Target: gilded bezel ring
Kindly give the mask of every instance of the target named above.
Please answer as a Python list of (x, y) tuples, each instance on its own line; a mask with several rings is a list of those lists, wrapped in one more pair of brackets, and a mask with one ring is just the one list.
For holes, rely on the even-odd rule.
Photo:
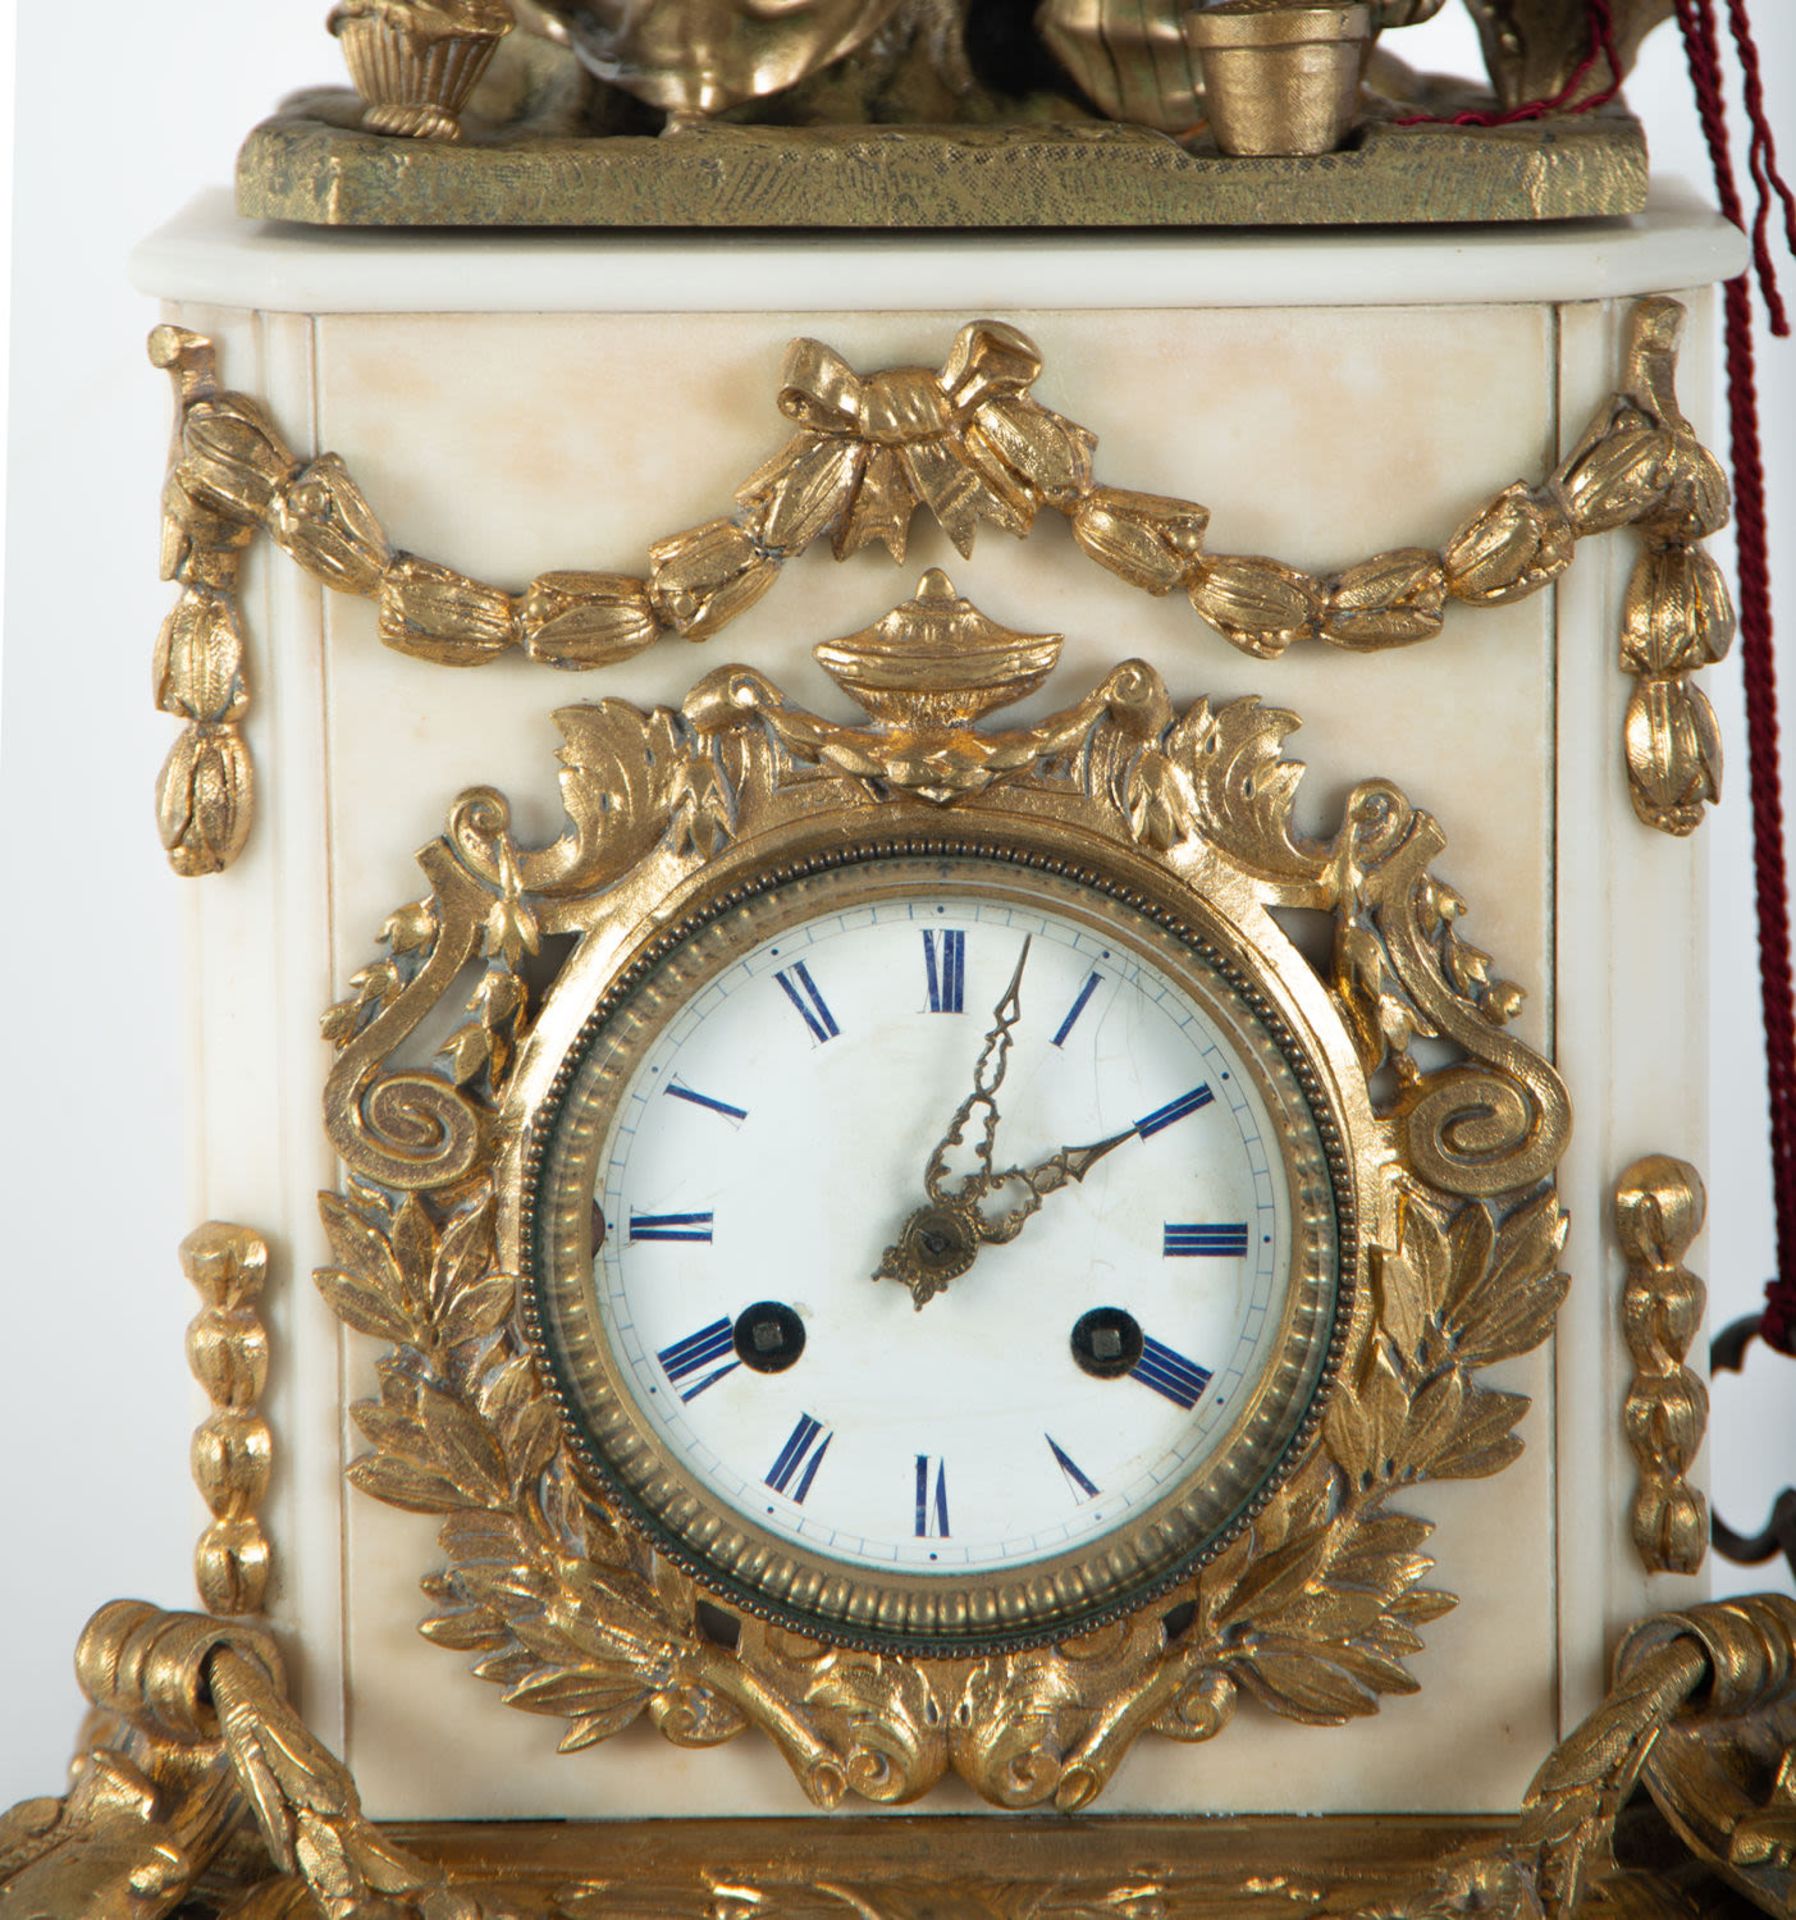
[[(866, 839), (786, 862), (693, 908), (618, 973), (580, 1029), (529, 1124), (520, 1209), (523, 1322), (576, 1454), (657, 1549), (731, 1605), (840, 1644), (931, 1658), (993, 1652), (1090, 1631), (1151, 1602), (1234, 1537), (1280, 1485), (1321, 1418), (1349, 1324), (1359, 1262), (1351, 1167), (1320, 1079), (1286, 1016), (1223, 945), (1225, 929), (1200, 933), (1201, 901), (1191, 895), (1186, 913), (1089, 865), (1031, 846), (1013, 830), (1000, 836)], [(1021, 891), (1029, 878), (1064, 881), (1136, 916), (1168, 938), (1172, 950), (1219, 980), (1267, 1040), (1290, 1077), (1290, 1088), (1262, 1089), (1288, 1122), (1313, 1126), (1315, 1154), (1292, 1172), (1293, 1190), (1326, 1169), (1328, 1275), (1296, 1274), (1288, 1311), (1289, 1373), (1268, 1413), (1255, 1395), (1214, 1452), (1217, 1465), (1085, 1552), (1008, 1576), (880, 1580), (865, 1570), (815, 1571), (785, 1542), (742, 1523), (690, 1478), (656, 1459), (653, 1433), (611, 1383), (575, 1384), (569, 1338), (595, 1355), (603, 1341), (588, 1325), (578, 1287), (558, 1284), (555, 1269), (578, 1262), (591, 1195), (587, 1154), (602, 1143), (583, 1119), (582, 1179), (559, 1205), (555, 1134), (596, 1046), (668, 959), (751, 904), (823, 876), (932, 861), (1012, 872)], [(1119, 1551), (1131, 1551), (1144, 1570), (1126, 1586), (1094, 1584)], [(1133, 948), (1138, 940), (1126, 923), (1106, 922), (1105, 933)], [(1155, 1544), (1174, 1528), (1188, 1536), (1175, 1556)], [(605, 1420), (610, 1450), (590, 1430), (595, 1415)], [(1223, 1512), (1205, 1523), (1198, 1517), (1200, 1499)], [(1228, 1457), (1239, 1442), (1250, 1456), (1230, 1470)], [(684, 1529), (667, 1518), (675, 1508), (692, 1513)], [(738, 1560), (755, 1568), (753, 1580), (734, 1576)], [(954, 886), (996, 886), (957, 874)], [(691, 1544), (701, 1526), (707, 1547)]]

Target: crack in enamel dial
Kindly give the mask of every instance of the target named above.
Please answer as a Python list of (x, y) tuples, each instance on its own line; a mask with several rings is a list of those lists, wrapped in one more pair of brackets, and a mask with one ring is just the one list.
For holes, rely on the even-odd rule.
[(1067, 1636), (1147, 1601), (1229, 1536), (1275, 1486), (1319, 1417), (1352, 1265), (1353, 1203), (1336, 1129), (1308, 1054), (1247, 949), (1191, 901), (1178, 916), (1093, 873), (988, 845), (928, 853), (852, 848), (771, 875), (667, 931), (590, 1014), (534, 1121), (524, 1213), (531, 1328), (578, 1450), (657, 1545), (729, 1602), (822, 1637), (942, 1654)]

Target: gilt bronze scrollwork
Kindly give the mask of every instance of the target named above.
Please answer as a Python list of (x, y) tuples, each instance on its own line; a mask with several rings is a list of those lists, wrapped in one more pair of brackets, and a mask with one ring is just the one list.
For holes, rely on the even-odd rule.
[[(472, 792), (422, 859), (432, 890), (388, 921), (384, 952), (325, 1021), (339, 1055), (326, 1092), (330, 1128), (352, 1179), (323, 1203), (336, 1264), (318, 1283), (346, 1324), (393, 1345), (379, 1398), (353, 1410), (372, 1447), (349, 1471), (364, 1492), (442, 1518), (446, 1568), (429, 1579), (428, 1638), (468, 1654), (514, 1705), (566, 1719), (565, 1747), (583, 1747), (644, 1716), (672, 1741), (705, 1746), (757, 1726), (775, 1741), (814, 1800), (909, 1801), (952, 1769), (998, 1805), (1087, 1805), (1141, 1735), (1205, 1740), (1223, 1729), (1242, 1693), (1295, 1720), (1340, 1722), (1415, 1684), (1403, 1661), (1451, 1597), (1425, 1586), (1427, 1524), (1388, 1503), (1418, 1480), (1493, 1474), (1516, 1455), (1524, 1398), (1479, 1384), (1478, 1369), (1545, 1338), (1566, 1283), (1555, 1267), (1565, 1223), (1549, 1180), (1570, 1126), (1565, 1092), (1550, 1066), (1504, 1030), (1521, 996), (1460, 933), (1464, 900), (1429, 871), (1442, 843), (1436, 824), (1384, 781), (1355, 788), (1332, 841), (1297, 835), (1290, 814), (1301, 769), (1279, 750), (1296, 719), (1251, 699), (1175, 709), (1151, 668), (1127, 662), (1083, 700), (1026, 728), (979, 723), (1052, 666), (1058, 640), (996, 628), (934, 574), (892, 617), (817, 653), (869, 715), (859, 726), (821, 719), (745, 668), (719, 668), (676, 709), (645, 713), (616, 699), (559, 713), (566, 833), (542, 849), (517, 844), (498, 795)], [(554, 1404), (534, 1380), (516, 1313), (519, 1223), (494, 1152), (519, 1130), (517, 1077), (539, 1009), (523, 959), (559, 933), (617, 952), (685, 886), (724, 887), (832, 814), (892, 833), (947, 817), (990, 830), (1025, 817), (1079, 858), (1142, 857), (1222, 891), (1221, 911), (1262, 926), (1269, 902), (1329, 912), (1336, 944), (1323, 988), (1337, 1013), (1340, 1076), (1389, 1077), (1392, 1090), (1352, 1145), (1369, 1199), (1363, 1284), (1318, 1439), (1264, 1506), (1188, 1583), (1189, 1618), (1169, 1630), (1158, 1607), (1061, 1646), (925, 1660), (815, 1641), (745, 1613), (729, 1646), (706, 1631), (699, 1587), (623, 1523), (576, 1468)], [(467, 1013), (429, 1065), (404, 1045), (433, 1009), (460, 1001)], [(1449, 1063), (1411, 1051), (1421, 1036), (1449, 1043)], [(402, 1123), (425, 1094), (442, 1122)]]
[[(0, 1814), (0, 1913), (7, 1920), (296, 1920), (322, 1912), (337, 1920), (599, 1920), (622, 1911), (688, 1920), (749, 1913), (775, 1920), (890, 1920), (943, 1910), (981, 1920), (1080, 1920), (1094, 1913), (1167, 1915), (1168, 1920), (1250, 1920), (1271, 1902), (1299, 1919), (1557, 1920), (1629, 1910), (1683, 1916), (1718, 1910), (1730, 1893), (1775, 1916), (1787, 1912), (1796, 1878), (1796, 1776), (1789, 1745), (1796, 1708), (1788, 1650), (1796, 1636), (1796, 1604), (1770, 1594), (1646, 1619), (1624, 1639), (1609, 1697), (1543, 1761), (1513, 1821), (1307, 1819), (1284, 1824), (1222, 1820), (1112, 1822), (1129, 1858), (1120, 1866), (1077, 1825), (1032, 1825), (1026, 1843), (1009, 1822), (943, 1822), (929, 1848), (893, 1847), (890, 1822), (850, 1821), (802, 1832), (765, 1821), (435, 1828), (393, 1837), (365, 1816), (352, 1777), (294, 1711), (273, 1641), (236, 1625), (123, 1600), (100, 1609), (82, 1635), (76, 1671), (94, 1710), (66, 1797), (27, 1800)], [(1617, 1836), (1626, 1829), (1629, 1853), (1652, 1867), (1619, 1862)]]

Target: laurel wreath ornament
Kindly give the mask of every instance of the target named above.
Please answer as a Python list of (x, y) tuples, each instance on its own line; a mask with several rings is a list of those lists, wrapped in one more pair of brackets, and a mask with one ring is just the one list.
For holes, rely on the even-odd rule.
[[(330, 1128), (355, 1172), (322, 1206), (334, 1263), (316, 1282), (343, 1323), (390, 1346), (377, 1365), (379, 1395), (351, 1409), (370, 1450), (348, 1468), (354, 1485), (388, 1505), (439, 1516), (444, 1568), (425, 1579), (427, 1639), (466, 1655), (511, 1706), (563, 1720), (562, 1750), (589, 1748), (644, 1717), (672, 1743), (708, 1747), (757, 1726), (775, 1741), (814, 1803), (911, 1801), (952, 1771), (1001, 1807), (1089, 1805), (1143, 1733), (1201, 1742), (1225, 1728), (1243, 1694), (1289, 1720), (1338, 1725), (1419, 1684), (1406, 1663), (1454, 1596), (1427, 1585), (1429, 1522), (1392, 1504), (1422, 1482), (1489, 1476), (1517, 1457), (1526, 1397), (1479, 1384), (1479, 1372), (1544, 1340), (1568, 1285), (1556, 1266), (1567, 1226), (1549, 1179), (1570, 1124), (1564, 1091), (1550, 1067), (1504, 1030), (1521, 996), (1459, 932), (1464, 900), (1428, 872), (1440, 829), (1383, 781), (1356, 788), (1332, 842), (1295, 838), (1290, 814), (1300, 768), (1278, 752), (1295, 719), (1251, 700), (1175, 713), (1152, 669), (1130, 662), (1085, 701), (1027, 731), (943, 738), (929, 754), (902, 724), (851, 731), (797, 712), (759, 677), (728, 668), (696, 687), (678, 712), (644, 714), (620, 701), (564, 712), (563, 792), (574, 829), (548, 849), (518, 849), (499, 796), (476, 789), (422, 860), (434, 890), (387, 921), (379, 958), (324, 1020), (338, 1053)], [(1010, 741), (986, 799), (1017, 783), (1059, 784), (1116, 843), (1172, 853), (1200, 842), (1256, 875), (1265, 895), (1331, 909), (1336, 929), (1327, 988), (1369, 1083), (1394, 1088), (1377, 1110), (1397, 1147), (1324, 1417), (1297, 1467), (1228, 1542), (1153, 1605), (1059, 1644), (932, 1659), (843, 1646), (728, 1609), (650, 1545), (581, 1466), (534, 1360), (498, 1231), (498, 1140), (521, 1044), (543, 1002), (531, 978), (546, 934), (587, 924), (622, 872), (653, 858), (686, 875), (796, 804), (815, 816), (822, 790), (847, 807), (976, 804), (949, 762), (958, 751), (989, 772), (995, 741)], [(463, 1017), (428, 1068), (396, 1065), (393, 1053), (454, 982), (472, 979)], [(1423, 1065), (1414, 1041), (1445, 1042), (1450, 1064)]]

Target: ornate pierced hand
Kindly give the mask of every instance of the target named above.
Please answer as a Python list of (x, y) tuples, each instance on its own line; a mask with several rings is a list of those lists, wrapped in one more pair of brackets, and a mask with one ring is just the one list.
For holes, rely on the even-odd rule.
[[(1021, 1014), (1020, 988), (1033, 937), (1026, 937), (1009, 985), (994, 1008), (992, 1022), (975, 1063), (972, 1090), (955, 1111), (927, 1163), (923, 1181), (928, 1200), (907, 1219), (898, 1242), (887, 1248), (873, 1279), (898, 1278), (909, 1287), (918, 1308), (971, 1266), (984, 1235), (977, 1203), (994, 1184), (993, 1151), (1000, 1116), (995, 1097), (1007, 1072), (1013, 1030)], [(949, 1158), (954, 1148), (963, 1143), (975, 1114), (983, 1114), (980, 1138), (973, 1150), (978, 1170), (951, 1180)]]
[[(1025, 938), (1011, 981), (993, 1011), (993, 1020), (975, 1064), (973, 1089), (955, 1112), (926, 1165), (924, 1185), (929, 1197), (941, 1206), (964, 1207), (988, 1190), (993, 1180), (993, 1153), (1000, 1116), (995, 1097), (1006, 1075), (1015, 1026), (1020, 1017), (1020, 987), (1033, 936)], [(953, 1149), (964, 1142), (970, 1120), (983, 1111), (982, 1136), (973, 1151), (980, 1169), (949, 1184), (949, 1157)]]
[[(1014, 1239), (1049, 1194), (1070, 1183), (1081, 1182), (1094, 1165), (1118, 1147), (1137, 1136), (1139, 1128), (1133, 1127), (1090, 1145), (1063, 1148), (1029, 1169), (1013, 1168), (989, 1177), (974, 1207), (979, 1237), (985, 1243), (1002, 1244)], [(994, 1218), (986, 1211), (983, 1202), (1012, 1183), (1023, 1187), (1025, 1197)]]
[[(1031, 943), (1026, 939), (1010, 984), (994, 1009), (993, 1021), (975, 1065), (973, 1090), (956, 1110), (927, 1164), (924, 1183), (929, 1200), (908, 1218), (897, 1243), (887, 1248), (873, 1279), (897, 1278), (909, 1286), (918, 1309), (973, 1265), (981, 1244), (1004, 1244), (1014, 1239), (1048, 1194), (1084, 1178), (1093, 1165), (1137, 1133), (1136, 1127), (1090, 1145), (1064, 1148), (1029, 1168), (994, 1169), (993, 1154), (1000, 1117), (996, 1096), (1007, 1070), (1014, 1029), (1020, 1017), (1020, 986)], [(948, 1156), (963, 1143), (975, 1114), (983, 1114), (981, 1136), (974, 1148), (977, 1169), (951, 1179)], [(986, 1203), (1009, 1188), (1020, 1188), (1023, 1196), (999, 1213), (989, 1212)]]

